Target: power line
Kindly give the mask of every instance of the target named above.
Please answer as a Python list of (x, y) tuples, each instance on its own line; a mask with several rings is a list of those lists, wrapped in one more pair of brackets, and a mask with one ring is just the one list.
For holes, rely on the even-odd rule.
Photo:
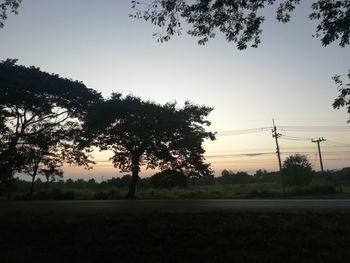
[[(277, 126), (276, 129), (280, 131), (306, 132), (350, 132), (350, 127), (348, 126)], [(274, 127), (269, 126), (271, 127), (262, 127), (245, 129), (231, 130), (221, 131), (217, 132), (217, 137), (226, 136), (243, 135), (264, 132), (268, 131), (272, 128), (274, 128)], [(310, 140), (311, 138), (298, 137), (294, 136), (283, 136), (286, 137), (292, 140)]]
[(301, 141), (308, 141), (312, 139), (312, 138), (299, 137), (293, 136), (289, 136), (283, 135), (285, 136), (281, 137), (281, 139), (286, 140)]
[(268, 131), (272, 128), (270, 127), (261, 127), (259, 128), (252, 128), (248, 129), (234, 130), (221, 131), (217, 132), (217, 136), (224, 136), (241, 135), (250, 134), (254, 133), (258, 133)]
[(341, 161), (344, 160), (350, 160), (350, 156), (349, 158), (325, 158), (324, 160)]
[(203, 156), (206, 158), (223, 158), (240, 157), (253, 157), (267, 155), (271, 155), (276, 153), (273, 152), (258, 152), (254, 153), (249, 153), (233, 154), (229, 154), (207, 155)]
[(339, 142), (331, 140), (326, 140), (329, 142), (330, 142), (342, 145), (342, 146), (346, 146), (350, 147), (350, 144)]
[(278, 129), (288, 131), (303, 132), (310, 131), (329, 132), (350, 132), (350, 127), (348, 126), (279, 126)]

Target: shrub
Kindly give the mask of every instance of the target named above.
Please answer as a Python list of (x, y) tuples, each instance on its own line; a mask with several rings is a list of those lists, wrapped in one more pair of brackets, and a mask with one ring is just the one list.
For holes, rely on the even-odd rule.
[(312, 175), (312, 170), (311, 165), (309, 161), (305, 155), (296, 154), (290, 156), (285, 160), (283, 164), (283, 168), (282, 172), (284, 177), (284, 183), (287, 185), (297, 186), (299, 188), (310, 183)]
[(318, 181), (312, 182), (309, 186), (305, 186), (301, 188), (296, 188), (292, 189), (290, 193), (293, 195), (326, 195), (333, 194), (337, 193), (336, 187), (334, 183), (328, 181), (322, 180), (323, 181)]
[(164, 188), (183, 187), (187, 187), (188, 185), (188, 180), (187, 176), (183, 173), (178, 171), (172, 170), (166, 170), (161, 172), (160, 172), (153, 175), (150, 179), (150, 184), (155, 188)]

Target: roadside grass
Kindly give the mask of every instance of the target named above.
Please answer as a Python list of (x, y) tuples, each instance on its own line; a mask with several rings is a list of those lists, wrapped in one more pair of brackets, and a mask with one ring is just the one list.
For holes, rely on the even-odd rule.
[(281, 188), (278, 184), (272, 183), (267, 184), (247, 184), (225, 185), (198, 186), (193, 186), (186, 188), (178, 188), (178, 187), (170, 189), (140, 189), (137, 194), (138, 197), (146, 199), (153, 198), (167, 198), (171, 199), (182, 198), (186, 199), (191, 198), (200, 198), (204, 199), (209, 198), (221, 199), (232, 198), (249, 198), (252, 192), (257, 191), (260, 193), (269, 193), (271, 196), (274, 195), (278, 196), (282, 194)]
[[(350, 185), (344, 185), (340, 186), (331, 182), (323, 180), (317, 180), (306, 186), (298, 188), (294, 187), (287, 187), (286, 193), (282, 193), (281, 185), (277, 183), (257, 183), (245, 184), (223, 185), (197, 186), (166, 188), (160, 188), (140, 187), (136, 194), (138, 199), (244, 199), (255, 199), (306, 198), (312, 199), (315, 198), (350, 198)], [(124, 198), (128, 190), (126, 187), (122, 188), (113, 188), (103, 189), (82, 189), (60, 188), (50, 188), (47, 192), (43, 191), (35, 192), (32, 200), (116, 200)], [(31, 200), (28, 192), (14, 193), (13, 199), (18, 200)]]
[(323, 212), (318, 213), (300, 212), (247, 212), (203, 213), (160, 213), (154, 212), (138, 214), (59, 214), (52, 213), (42, 214), (14, 213), (0, 216), (0, 262), (7, 262), (151, 262), (309, 262), (347, 262), (350, 257), (350, 212)]

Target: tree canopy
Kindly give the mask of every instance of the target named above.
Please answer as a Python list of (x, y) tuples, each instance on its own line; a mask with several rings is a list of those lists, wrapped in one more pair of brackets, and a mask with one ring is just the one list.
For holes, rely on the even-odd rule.
[[(238, 1), (208, 0), (152, 0), (140, 1), (132, 0), (131, 3), (135, 11), (132, 17), (144, 19), (161, 28), (162, 31), (154, 34), (161, 42), (169, 40), (173, 35), (182, 33), (183, 29), (183, 23), (189, 26), (188, 34), (199, 38), (198, 43), (204, 45), (210, 38), (214, 38), (218, 31), (222, 33), (228, 42), (233, 42), (240, 50), (249, 47), (258, 47), (261, 41), (262, 28), (265, 18), (263, 11), (267, 9), (274, 9), (276, 19), (280, 22), (285, 23), (290, 21), (293, 12), (301, 2), (301, 0), (283, 0), (279, 1), (275, 0), (242, 0)], [(320, 38), (322, 45), (327, 46), (336, 41), (342, 48), (350, 44), (350, 0), (310, 0), (311, 12), (308, 18), (317, 22), (313, 37)], [(22, 0), (0, 0), (0, 28), (4, 27), (4, 22), (7, 18), (9, 12), (17, 14)], [(347, 102), (350, 94), (349, 90), (345, 89), (339, 89), (340, 96), (334, 101), (333, 107), (338, 109), (342, 107), (347, 107), (348, 112), (350, 112), (350, 106)], [(336, 84), (339, 84), (339, 78), (335, 75)]]
[(16, 64), (16, 60), (8, 60), (0, 62), (0, 109), (0, 184), (8, 188), (8, 184), (13, 180), (13, 173), (24, 169), (28, 170), (28, 165), (35, 159), (35, 166), (39, 166), (38, 160), (44, 161), (48, 159), (49, 155), (59, 152), (61, 158), (68, 162), (83, 164), (88, 164), (88, 157), (78, 147), (77, 142), (80, 136), (83, 118), (86, 114), (88, 108), (102, 99), (101, 95), (95, 91), (87, 88), (82, 83), (63, 78), (57, 75), (47, 73), (42, 71), (38, 68), (21, 66)]
[(0, 3), (0, 30), (4, 25), (4, 21), (7, 19), (9, 11), (11, 13), (18, 14), (18, 9), (22, 0), (1, 0)]
[[(197, 0), (193, 1), (185, 0), (150, 0), (145, 2), (137, 1), (132, 1), (132, 5), (135, 10), (134, 17), (144, 19), (159, 27), (163, 28), (163, 33), (155, 33), (159, 41), (167, 41), (175, 34), (181, 34), (184, 22), (191, 27), (186, 33), (199, 38), (198, 44), (204, 44), (211, 38), (215, 37), (217, 32), (223, 33), (227, 41), (235, 43), (238, 49), (244, 49), (249, 46), (257, 48), (261, 41), (260, 36), (262, 32), (262, 27), (265, 17), (260, 13), (267, 8), (275, 8), (276, 12), (276, 18), (279, 22), (286, 23), (291, 19), (291, 14), (302, 0), (285, 0), (281, 1), (271, 0), (262, 0), (258, 1), (254, 0), (230, 1), (216, 0)], [(314, 36), (321, 38), (322, 45), (326, 46), (338, 39), (340, 46), (349, 45), (350, 31), (350, 1), (346, 0), (337, 1), (331, 0), (315, 0), (308, 1), (311, 5), (312, 12), (309, 16), (310, 19), (318, 21)]]
[[(293, 12), (301, 2), (301, 0), (283, 0), (279, 1), (273, 0), (241, 0), (237, 1), (209, 0), (160, 0), (136, 1), (132, 0), (132, 6), (135, 11), (132, 17), (143, 19), (161, 28), (161, 33), (154, 34), (160, 42), (171, 40), (170, 39), (173, 35), (182, 33), (185, 23), (188, 28), (187, 34), (199, 38), (198, 43), (204, 45), (210, 38), (214, 38), (218, 31), (222, 33), (228, 42), (234, 43), (239, 50), (245, 49), (249, 46), (254, 48), (258, 47), (261, 41), (262, 28), (265, 18), (263, 11), (267, 9), (274, 9), (276, 19), (280, 22), (285, 23), (290, 21)], [(350, 0), (310, 0), (306, 2), (311, 5), (311, 12), (309, 15), (309, 19), (317, 22), (313, 37), (320, 38), (322, 45), (327, 46), (336, 41), (342, 47), (350, 45)], [(349, 99), (350, 93), (349, 84), (345, 85), (337, 74), (334, 79), (339, 88), (339, 95), (333, 103), (333, 107), (338, 109), (345, 106), (350, 114), (350, 106)]]
[(93, 139), (96, 146), (103, 150), (110, 149), (114, 154), (111, 158), (115, 167), (119, 168), (122, 172), (132, 172), (132, 181), (130, 185), (128, 197), (134, 198), (139, 171), (141, 166), (148, 168), (154, 168), (158, 167), (162, 170), (172, 169), (174, 170), (202, 174), (210, 174), (209, 164), (204, 163), (204, 149), (202, 144), (205, 139), (215, 140), (214, 133), (205, 131), (204, 127), (211, 124), (205, 118), (213, 109), (208, 107), (195, 105), (187, 102), (183, 108), (177, 108), (175, 103), (168, 103), (164, 105), (160, 105), (150, 101), (144, 101), (139, 98), (132, 96), (123, 97), (119, 94), (113, 94), (111, 98), (105, 102), (97, 105), (88, 118), (86, 130), (92, 131), (90, 135)]

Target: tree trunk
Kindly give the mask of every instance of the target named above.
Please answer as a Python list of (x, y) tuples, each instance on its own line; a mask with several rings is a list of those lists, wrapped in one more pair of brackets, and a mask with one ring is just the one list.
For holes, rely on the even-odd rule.
[(13, 177), (13, 173), (11, 169), (10, 165), (6, 164), (4, 166), (0, 167), (1, 172), (2, 172), (0, 180), (0, 193), (7, 194), (7, 199), (10, 200), (11, 200), (11, 195), (12, 193), (15, 189), (15, 181)]
[(47, 180), (45, 184), (45, 193), (47, 193), (48, 188), (49, 178), (47, 178)]
[(32, 199), (33, 195), (34, 188), (35, 178), (36, 175), (34, 173), (32, 176), (31, 188), (30, 191), (30, 199)]
[(2, 178), (0, 178), (0, 183), (3, 189), (4, 193), (6, 193), (7, 191), (7, 196), (8, 200), (11, 200), (11, 195), (14, 190), (15, 184), (14, 178), (13, 177), (16, 164), (16, 146), (18, 142), (19, 138), (17, 135), (9, 145), (8, 149), (1, 153), (0, 156), (0, 169), (2, 174)]
[(30, 197), (32, 200), (34, 188), (35, 178), (36, 177), (40, 162), (41, 162), (41, 158), (36, 162), (34, 162), (33, 172), (32, 177), (31, 188), (30, 193)]
[(132, 176), (131, 181), (129, 185), (129, 190), (127, 195), (126, 196), (127, 199), (134, 199), (135, 197), (137, 183), (139, 176), (138, 177), (139, 169), (139, 158), (136, 158), (132, 160)]

